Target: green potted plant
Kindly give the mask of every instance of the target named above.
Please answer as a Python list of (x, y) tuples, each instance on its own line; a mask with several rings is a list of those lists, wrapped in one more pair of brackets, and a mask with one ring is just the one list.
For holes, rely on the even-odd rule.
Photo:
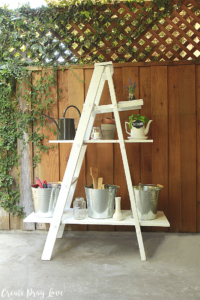
[(129, 86), (125, 86), (125, 87), (129, 92), (129, 101), (137, 99), (135, 97), (136, 82), (135, 80), (133, 84), (132, 85), (130, 77), (129, 79)]
[[(145, 125), (148, 121), (148, 118), (144, 116), (139, 115), (141, 114), (137, 114), (133, 115), (133, 113), (130, 117), (129, 115), (129, 128), (132, 129), (133, 122), (138, 121), (143, 122)], [(140, 123), (138, 122), (137, 122), (138, 124)], [(143, 126), (142, 123), (141, 125)]]
[[(148, 120), (148, 118), (139, 114), (137, 114), (129, 116), (129, 122), (125, 122), (125, 129), (127, 133), (130, 136), (127, 138), (132, 139), (147, 139), (146, 133), (147, 134), (148, 134), (149, 128), (149, 126), (152, 121), (153, 120)], [(131, 130), (131, 132), (128, 132), (127, 129), (126, 125), (128, 125)], [(145, 126), (144, 126), (147, 122), (146, 129)]]

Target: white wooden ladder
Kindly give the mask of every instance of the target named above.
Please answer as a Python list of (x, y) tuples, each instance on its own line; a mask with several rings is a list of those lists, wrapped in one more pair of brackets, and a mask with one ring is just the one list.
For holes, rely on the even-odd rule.
[[(112, 61), (105, 63), (96, 63), (83, 109), (76, 134), (72, 147), (70, 155), (62, 183), (61, 188), (50, 226), (42, 256), (42, 260), (50, 260), (53, 250), (56, 238), (61, 238), (63, 234), (65, 224), (62, 224), (62, 217), (65, 208), (70, 208), (73, 198), (74, 193), (87, 146), (84, 141), (89, 139), (96, 114), (95, 111), (98, 111), (98, 107), (105, 82), (107, 79), (110, 92), (112, 105), (108, 105), (114, 113), (119, 142), (125, 173), (132, 209), (134, 219), (133, 224), (135, 227), (142, 262), (147, 259), (146, 258), (139, 220), (136, 207), (132, 185), (132, 183), (123, 136), (119, 115), (120, 105), (117, 104), (113, 81), (112, 76), (114, 72)], [(136, 110), (139, 107), (135, 107)]]

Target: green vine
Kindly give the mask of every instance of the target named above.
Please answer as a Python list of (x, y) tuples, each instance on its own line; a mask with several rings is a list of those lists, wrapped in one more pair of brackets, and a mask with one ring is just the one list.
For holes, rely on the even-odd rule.
[[(19, 189), (18, 180), (14, 180), (11, 174), (11, 172), (14, 166), (18, 168), (20, 155), (17, 148), (17, 139), (23, 140), (23, 134), (24, 132), (28, 133), (28, 142), (33, 142), (37, 148), (37, 152), (33, 159), (33, 166), (35, 167), (41, 158), (41, 153), (54, 148), (54, 146), (45, 146), (43, 143), (44, 134), (40, 134), (40, 128), (45, 125), (44, 118), (41, 113), (48, 111), (55, 102), (51, 94), (50, 88), (56, 84), (55, 75), (56, 69), (52, 68), (52, 74), (50, 75), (43, 71), (43, 75), (33, 84), (31, 83), (32, 77), (29, 71), (25, 68), (24, 68), (15, 61), (15, 65), (7, 63), (6, 65), (1, 65), (0, 70), (0, 92), (1, 96), (0, 103), (1, 106), (0, 111), (0, 180), (0, 206), (14, 215), (24, 215), (22, 207), (18, 205), (19, 199)], [(18, 100), (22, 93), (21, 88), (22, 81), (27, 85), (27, 90), (23, 90), (24, 98), (26, 102), (26, 107), (22, 108)], [(33, 131), (28, 129), (34, 126), (35, 130)], [(16, 88), (16, 82), (18, 82), (19, 89)], [(24, 140), (24, 147), (26, 147), (26, 143)]]
[[(40, 129), (45, 123), (42, 113), (48, 111), (54, 103), (50, 88), (57, 83), (55, 73), (58, 66), (63, 65), (68, 66), (76, 74), (71, 65), (97, 62), (105, 59), (103, 55), (112, 50), (119, 55), (115, 62), (126, 62), (120, 55), (116, 41), (120, 37), (120, 45), (124, 47), (127, 55), (127, 61), (130, 57), (138, 62), (141, 58), (137, 51), (129, 45), (144, 31), (154, 27), (157, 22), (170, 15), (174, 9), (178, 9), (181, 4), (181, 0), (175, 4), (170, 0), (159, 0), (148, 2), (136, 0), (123, 1), (132, 13), (140, 8), (134, 21), (134, 28), (128, 35), (128, 42), (123, 30), (127, 15), (114, 19), (117, 26), (110, 31), (109, 26), (113, 21), (112, 16), (113, 14), (109, 8), (109, 4), (114, 8), (118, 7), (119, 1), (98, 1), (94, 3), (90, 1), (70, 1), (63, 0), (57, 5), (50, 4), (39, 9), (31, 9), (27, 4), (13, 11), (5, 7), (0, 7), (0, 135), (0, 206), (15, 215), (24, 215), (23, 207), (19, 206), (19, 191), (18, 180), (14, 180), (11, 173), (14, 166), (18, 167), (20, 155), (17, 150), (17, 139), (23, 139), (23, 132), (28, 132), (28, 142), (33, 142), (37, 148), (37, 154), (34, 158), (34, 167), (40, 160), (42, 151), (48, 152), (51, 148), (43, 144), (44, 135), (40, 133)], [(80, 37), (71, 29), (70, 21), (83, 27), (88, 23), (95, 31), (95, 35), (89, 30), (85, 30), (85, 37)], [(29, 66), (42, 66), (43, 70), (34, 85), (31, 71), (27, 67)], [(19, 98), (21, 94), (20, 87), (21, 82), (26, 82), (27, 89), (23, 91), (23, 96), (26, 103), (26, 108), (20, 106)], [(146, 56), (153, 49), (153, 45), (143, 52), (141, 56)], [(193, 7), (194, 12), (199, 16), (199, 0), (197, 0), (197, 7)], [(74, 48), (77, 43), (79, 47), (79, 56), (75, 55)], [(102, 40), (111, 42), (111, 47), (102, 44)], [(51, 74), (47, 71), (46, 67), (51, 69)], [(34, 131), (28, 129), (34, 127)], [(108, 5), (107, 11), (104, 6)]]

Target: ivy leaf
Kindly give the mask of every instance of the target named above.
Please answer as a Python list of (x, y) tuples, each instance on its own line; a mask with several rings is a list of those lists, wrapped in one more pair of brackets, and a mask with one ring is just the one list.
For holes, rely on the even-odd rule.
[(90, 18), (90, 13), (87, 11), (83, 11), (80, 13), (86, 16), (86, 18)]

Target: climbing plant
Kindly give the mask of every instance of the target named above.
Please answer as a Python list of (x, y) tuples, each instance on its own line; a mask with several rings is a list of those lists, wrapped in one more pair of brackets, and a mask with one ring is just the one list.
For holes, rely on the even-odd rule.
[[(19, 197), (19, 189), (16, 181), (15, 186), (11, 171), (14, 166), (18, 167), (20, 155), (17, 150), (17, 139), (23, 139), (23, 132), (29, 133), (29, 126), (35, 125), (36, 130), (28, 135), (28, 140), (34, 143), (38, 149), (38, 155), (34, 159), (34, 166), (38, 162), (42, 151), (49, 151), (49, 147), (42, 145), (44, 136), (40, 134), (40, 126), (46, 125), (41, 113), (49, 110), (54, 101), (49, 88), (56, 84), (55, 73), (57, 66), (64, 65), (72, 69), (72, 65), (90, 63), (105, 60), (106, 54), (116, 49), (116, 39), (120, 40), (120, 45), (127, 51), (127, 56), (123, 60), (120, 56), (115, 61), (121, 62), (128, 61), (131, 57), (137, 61), (141, 58), (131, 45), (132, 41), (139, 37), (143, 31), (154, 27), (156, 22), (169, 15), (181, 5), (181, 1), (161, 0), (149, 1), (129, 0), (123, 2), (130, 11), (136, 13), (131, 33), (124, 34), (124, 24), (129, 16), (122, 12), (120, 18), (115, 18), (116, 26), (108, 30), (113, 21), (113, 15), (108, 7), (105, 11), (105, 5), (111, 5), (114, 10), (120, 2), (116, 1), (98, 1), (94, 3), (90, 0), (84, 1), (68, 1), (64, 0), (55, 5), (50, 3), (47, 7), (42, 7), (38, 9), (31, 9), (28, 4), (12, 11), (7, 7), (0, 7), (0, 206), (9, 212), (23, 216), (23, 208), (18, 205)], [(38, 66), (43, 67), (43, 75), (33, 85), (31, 72), (28, 66)], [(27, 90), (22, 92), (26, 103), (26, 108), (21, 107), (19, 101), (20, 91), (16, 88), (24, 80), (27, 84)], [(88, 24), (94, 29), (95, 33), (88, 29), (81, 35), (77, 33)], [(197, 6), (192, 8), (197, 15), (199, 14), (199, 0)], [(143, 55), (147, 55), (153, 48), (144, 50)], [(47, 67), (51, 69), (51, 75), (46, 76)], [(27, 145), (24, 140), (24, 147)]]

